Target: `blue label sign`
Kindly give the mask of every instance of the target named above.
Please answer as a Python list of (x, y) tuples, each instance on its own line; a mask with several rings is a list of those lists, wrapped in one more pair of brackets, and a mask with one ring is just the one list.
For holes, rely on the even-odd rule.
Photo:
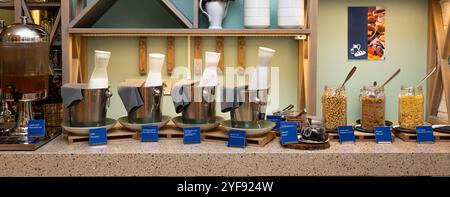
[(280, 130), (281, 142), (283, 145), (287, 144), (298, 143), (298, 133), (297, 129), (298, 127), (298, 123), (296, 122), (281, 122), (280, 126)]
[(246, 135), (245, 131), (239, 130), (229, 130), (228, 135), (229, 135), (228, 144), (229, 147), (236, 147), (245, 148), (246, 144)]
[(340, 126), (338, 127), (339, 141), (340, 143), (347, 142), (355, 142), (355, 138), (354, 129), (352, 126)]
[(433, 128), (430, 126), (417, 126), (416, 129), (417, 135), (417, 139), (418, 143), (434, 143), (434, 137)]
[(184, 128), (184, 143), (186, 144), (199, 143), (201, 142), (200, 138), (200, 127), (193, 127), (189, 128)]
[(157, 142), (158, 140), (158, 126), (142, 126), (141, 133), (141, 141), (144, 142)]
[(28, 135), (33, 136), (38, 136), (40, 137), (45, 136), (45, 120), (37, 119), (39, 120), (29, 120), (28, 123)]
[(89, 144), (90, 146), (101, 145), (107, 144), (107, 132), (106, 128), (97, 128), (95, 129), (90, 129), (89, 132)]
[(375, 139), (376, 143), (392, 143), (393, 141), (392, 136), (392, 132), (390, 127), (380, 126), (376, 126), (378, 127), (374, 127), (375, 133)]
[(281, 116), (271, 115), (267, 115), (266, 118), (266, 120), (268, 120), (276, 123), (276, 126), (272, 129), (275, 130), (279, 130), (280, 128), (280, 123), (282, 119)]

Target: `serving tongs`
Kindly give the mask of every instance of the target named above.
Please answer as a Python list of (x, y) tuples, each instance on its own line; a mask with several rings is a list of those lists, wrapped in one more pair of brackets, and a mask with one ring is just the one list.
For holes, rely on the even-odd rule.
[(287, 106), (287, 107), (280, 111), (277, 111), (272, 114), (277, 115), (278, 115), (282, 117), (282, 119), (286, 119), (287, 121), (288, 117), (290, 119), (298, 119), (298, 117), (300, 117), (306, 114), (307, 114), (307, 112), (306, 108), (302, 109), (299, 113), (291, 116), (287, 113), (292, 110), (295, 107), (291, 104)]

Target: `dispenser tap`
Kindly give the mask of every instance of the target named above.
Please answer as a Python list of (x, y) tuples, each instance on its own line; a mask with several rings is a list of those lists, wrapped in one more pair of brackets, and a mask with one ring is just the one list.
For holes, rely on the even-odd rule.
[(109, 86), (105, 94), (105, 96), (107, 100), (106, 103), (107, 103), (107, 107), (111, 106), (110, 105), (110, 99), (113, 95), (113, 93), (109, 90)]
[(16, 86), (12, 85), (7, 85), (7, 87), (10, 91), (13, 96), (14, 101), (15, 103), (19, 102), (19, 101), (22, 97), (22, 93), (17, 90)]
[(5, 22), (4, 20), (0, 20), (0, 33), (1, 31), (2, 30), (6, 27)]

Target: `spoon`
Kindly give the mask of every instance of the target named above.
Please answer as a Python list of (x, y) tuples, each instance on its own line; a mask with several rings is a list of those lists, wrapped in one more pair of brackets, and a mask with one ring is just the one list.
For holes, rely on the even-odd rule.
[(353, 75), (357, 69), (357, 68), (355, 65), (348, 74), (342, 85), (341, 85), (339, 89), (342, 89), (344, 86), (349, 80)]
[(286, 112), (292, 109), (293, 108), (295, 107), (291, 104), (289, 105), (285, 108), (280, 111), (273, 112), (273, 114), (281, 115)]
[(400, 72), (402, 70), (398, 69), (384, 84), (380, 87), (384, 88), (384, 86), (397, 76)]
[(291, 110), (291, 109), (295, 107), (291, 104), (289, 105), (281, 111), (284, 112)]
[(433, 67), (435, 68), (426, 76), (420, 81), (416, 87), (416, 88), (420, 87), (423, 83), (424, 82), (433, 74), (434, 74), (435, 71), (436, 73), (437, 67)]

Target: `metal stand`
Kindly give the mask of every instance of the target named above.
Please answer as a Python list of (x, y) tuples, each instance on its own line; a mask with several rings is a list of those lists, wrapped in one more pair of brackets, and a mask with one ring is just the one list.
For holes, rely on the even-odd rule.
[(16, 126), (14, 134), (17, 135), (22, 136), (26, 136), (28, 133), (28, 122), (33, 119), (32, 112), (32, 101), (19, 101), (18, 106), (18, 114), (16, 122), (17, 122), (17, 126)]

